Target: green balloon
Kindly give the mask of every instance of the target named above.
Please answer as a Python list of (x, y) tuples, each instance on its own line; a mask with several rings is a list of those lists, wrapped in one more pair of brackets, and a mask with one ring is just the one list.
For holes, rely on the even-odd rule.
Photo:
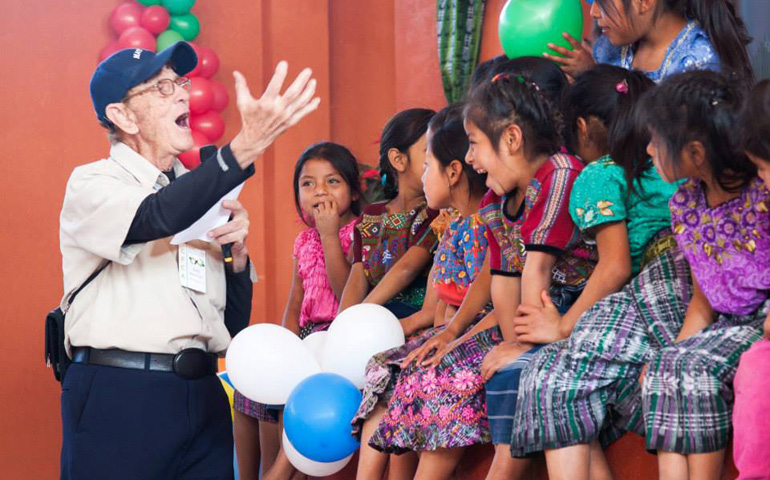
[(138, 0), (138, 2), (146, 6), (159, 5), (161, 4), (161, 0)]
[(160, 34), (157, 38), (157, 47), (156, 51), (159, 52), (180, 41), (185, 41), (181, 34), (175, 31), (171, 30), (166, 30)]
[(171, 16), (170, 21), (169, 28), (179, 33), (187, 41), (192, 41), (198, 36), (200, 29), (200, 24), (198, 19), (193, 13), (187, 13), (187, 14), (176, 16)]
[(578, 41), (582, 41), (583, 19), (583, 12), (580, 0), (508, 0), (501, 12), (499, 20), (499, 35), (503, 49), (508, 58), (515, 58), (523, 56), (540, 56), (544, 53), (559, 55), (549, 48), (546, 44), (551, 43), (572, 49), (568, 41), (562, 37), (562, 33), (567, 32)]
[(170, 15), (182, 15), (188, 13), (189, 11), (195, 3), (195, 0), (162, 0), (162, 5), (169, 11)]

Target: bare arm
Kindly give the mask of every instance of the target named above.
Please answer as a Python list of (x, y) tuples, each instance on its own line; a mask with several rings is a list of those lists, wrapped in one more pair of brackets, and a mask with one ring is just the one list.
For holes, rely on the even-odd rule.
[(491, 292), (492, 300), (495, 310), (498, 323), (505, 341), (516, 341), (516, 335), (513, 329), (513, 321), (518, 307), (521, 302), (523, 281), (522, 277), (512, 277), (497, 275), (493, 275), (491, 282)]
[(435, 321), (440, 303), (435, 293), (435, 289), (432, 287), (435, 268), (435, 264), (431, 269), (429, 274), (425, 298), (421, 309), (417, 312), (407, 317), (400, 320), (405, 335), (410, 335), (424, 328), (431, 326)]
[(343, 291), (339, 306), (338, 313), (342, 312), (346, 309), (363, 301), (369, 289), (369, 285), (364, 272), (363, 264), (360, 262), (356, 262), (352, 266)]
[(298, 274), (297, 263), (296, 257), (293, 263), (293, 274), (289, 297), (286, 306), (283, 317), (283, 326), (298, 335), (300, 330), (299, 321), (302, 303), (304, 296), (304, 292), (301, 279)]
[(677, 338), (676, 343), (680, 342), (694, 335), (709, 326), (714, 321), (714, 310), (700, 288), (694, 274), (692, 274), (693, 288), (693, 294), (684, 317), (682, 328)]
[[(442, 352), (448, 344), (459, 337), (462, 333), (473, 321), (478, 314), (491, 299), (490, 290), (491, 277), (489, 259), (489, 253), (487, 253), (483, 266), (470, 286), (460, 307), (443, 331), (433, 337), (420, 347), (411, 352), (406, 358), (402, 365), (407, 365), (412, 361), (426, 365), (438, 364), (443, 356)], [(430, 354), (434, 354), (432, 358), (426, 360)]]
[(563, 338), (569, 336), (578, 318), (598, 301), (607, 296), (620, 290), (630, 279), (632, 270), (630, 248), (626, 223), (622, 221), (599, 225), (595, 231), (599, 260), (596, 267), (587, 282), (585, 288), (571, 308), (565, 313), (560, 322), (559, 329)]
[(396, 262), (364, 300), (365, 303), (385, 304), (412, 283), (417, 277), (422, 272), (432, 259), (432, 256), (428, 250), (421, 247), (414, 246), (409, 248), (403, 256), (399, 259)]
[(599, 261), (584, 290), (568, 312), (561, 316), (551, 301), (547, 291), (540, 292), (543, 306), (521, 305), (514, 321), (515, 331), (521, 341), (540, 344), (550, 343), (568, 337), (579, 317), (599, 300), (619, 290), (628, 280), (631, 274), (631, 265), (630, 250), (625, 222), (614, 222), (596, 226), (596, 237), (599, 254)]

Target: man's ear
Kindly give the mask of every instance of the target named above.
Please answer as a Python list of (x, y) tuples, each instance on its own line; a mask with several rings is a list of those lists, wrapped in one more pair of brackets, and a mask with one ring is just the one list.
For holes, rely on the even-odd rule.
[(113, 103), (106, 106), (105, 113), (107, 117), (117, 128), (130, 135), (137, 134), (139, 131), (135, 116), (123, 103)]
[(406, 171), (408, 167), (408, 160), (406, 155), (402, 152), (396, 148), (392, 148), (388, 150), (388, 156), (389, 162), (395, 171), (399, 173), (402, 173)]
[(503, 132), (500, 139), (500, 152), (505, 152), (508, 156), (513, 155), (523, 148), (523, 137), (521, 129), (517, 124), (510, 124)]

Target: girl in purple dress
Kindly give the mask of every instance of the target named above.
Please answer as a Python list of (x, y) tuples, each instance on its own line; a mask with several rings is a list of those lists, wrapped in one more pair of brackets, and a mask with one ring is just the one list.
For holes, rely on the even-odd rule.
[(739, 148), (736, 122), (743, 98), (742, 90), (724, 76), (710, 72), (690, 72), (666, 81), (646, 98), (644, 121), (651, 133), (649, 151), (661, 176), (668, 181), (685, 180), (671, 199), (672, 226), (676, 239), (692, 271), (693, 293), (684, 315), (682, 327), (675, 343), (663, 349), (651, 359), (643, 379), (642, 399), (648, 450), (657, 451), (661, 478), (720, 478), (724, 454), (732, 429), (733, 380), (741, 354), (762, 337), (762, 326), (770, 309), (770, 191), (756, 175), (756, 168)]

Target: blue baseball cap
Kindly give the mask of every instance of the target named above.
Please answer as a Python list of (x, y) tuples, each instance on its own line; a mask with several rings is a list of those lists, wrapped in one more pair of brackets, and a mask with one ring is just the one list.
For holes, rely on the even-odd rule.
[(128, 49), (120, 50), (104, 60), (98, 65), (90, 80), (90, 90), (93, 106), (98, 119), (107, 126), (111, 124), (106, 115), (106, 108), (108, 104), (120, 102), (131, 88), (146, 81), (155, 75), (167, 64), (180, 76), (187, 74), (194, 69), (198, 61), (196, 53), (187, 42), (179, 42), (156, 54), (150, 50), (138, 49)]

